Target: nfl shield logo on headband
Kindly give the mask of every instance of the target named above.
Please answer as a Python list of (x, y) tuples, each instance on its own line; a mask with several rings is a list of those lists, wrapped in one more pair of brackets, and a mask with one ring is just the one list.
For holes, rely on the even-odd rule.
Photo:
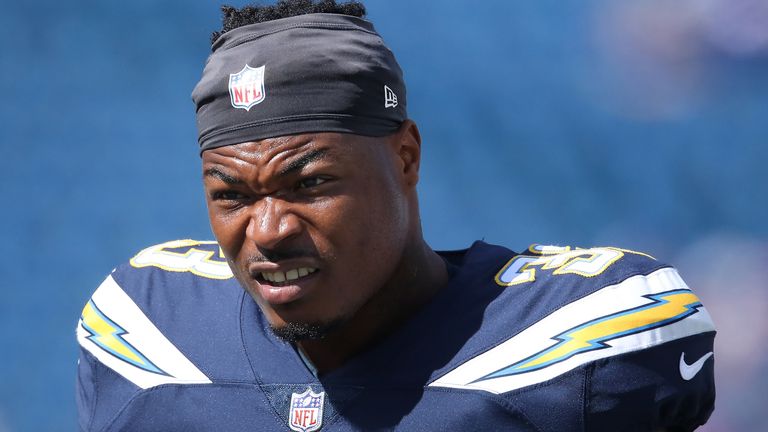
[(257, 68), (253, 68), (246, 64), (238, 73), (230, 74), (229, 79), (229, 91), (231, 99), (231, 105), (235, 108), (241, 108), (249, 111), (251, 107), (262, 102), (265, 98), (265, 88), (264, 83), (265, 65)]

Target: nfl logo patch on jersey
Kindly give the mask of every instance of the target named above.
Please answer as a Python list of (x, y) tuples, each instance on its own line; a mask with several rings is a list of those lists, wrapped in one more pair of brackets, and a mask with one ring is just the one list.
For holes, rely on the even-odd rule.
[(310, 387), (306, 391), (300, 394), (293, 393), (291, 399), (289, 417), (289, 427), (293, 430), (299, 432), (309, 432), (318, 430), (322, 425), (323, 408), (325, 392), (313, 393)]
[(231, 103), (234, 108), (241, 108), (249, 111), (251, 107), (264, 101), (265, 97), (265, 87), (264, 83), (265, 65), (257, 68), (253, 68), (246, 64), (240, 72), (229, 75), (229, 90), (231, 98)]

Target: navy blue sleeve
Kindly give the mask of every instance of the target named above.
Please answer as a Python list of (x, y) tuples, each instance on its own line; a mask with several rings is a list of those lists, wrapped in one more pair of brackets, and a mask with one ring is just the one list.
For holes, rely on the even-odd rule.
[(690, 431), (705, 423), (713, 411), (715, 398), (713, 341), (714, 331), (673, 341), (648, 349), (595, 361), (588, 373), (585, 418), (586, 430), (600, 430), (647, 431), (663, 429), (670, 431)]
[(78, 366), (76, 399), (78, 412), (79, 427), (81, 431), (99, 431), (104, 429), (141, 389), (99, 362), (93, 355), (81, 347)]

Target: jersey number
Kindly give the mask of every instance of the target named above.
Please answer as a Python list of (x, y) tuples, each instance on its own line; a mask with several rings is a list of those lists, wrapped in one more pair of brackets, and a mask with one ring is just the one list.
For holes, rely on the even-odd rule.
[[(587, 277), (593, 277), (602, 273), (611, 265), (622, 257), (625, 252), (634, 252), (616, 248), (602, 247), (601, 248), (581, 249), (570, 250), (570, 248), (561, 248), (557, 253), (539, 256), (519, 255), (511, 259), (496, 275), (495, 280), (500, 286), (510, 286), (535, 281), (537, 268), (544, 270), (554, 270), (553, 275), (575, 274)], [(536, 252), (532, 247), (532, 251)]]
[[(230, 279), (233, 275), (221, 251), (217, 253), (213, 250), (205, 250), (201, 248), (195, 248), (195, 246), (205, 246), (209, 248), (217, 242), (205, 242), (190, 240), (178, 240), (150, 247), (142, 251), (129, 261), (131, 265), (138, 268), (152, 266), (174, 272), (189, 272), (202, 277), (213, 279)], [(174, 252), (168, 249), (175, 249)]]

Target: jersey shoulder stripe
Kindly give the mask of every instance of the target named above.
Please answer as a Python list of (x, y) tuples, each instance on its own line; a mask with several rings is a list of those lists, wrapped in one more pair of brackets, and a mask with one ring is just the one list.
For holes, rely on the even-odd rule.
[[(697, 334), (714, 331), (714, 326), (710, 316), (697, 297), (687, 286), (674, 268), (664, 267), (647, 274), (637, 274), (616, 283), (602, 287), (555, 310), (500, 344), (464, 362), (429, 384), (433, 387), (446, 387), (479, 390), (500, 394), (549, 380), (592, 361), (644, 349)], [(515, 273), (525, 275), (525, 269), (518, 267)], [(541, 266), (546, 266), (547, 262), (536, 262)], [(594, 268), (599, 269), (604, 267), (598, 263)], [(574, 263), (585, 263), (588, 261), (570, 261)]]
[(99, 287), (85, 306), (77, 326), (77, 338), (82, 348), (89, 352), (102, 363), (140, 388), (145, 389), (163, 384), (191, 384), (210, 383), (211, 381), (166, 338), (110, 275)]

